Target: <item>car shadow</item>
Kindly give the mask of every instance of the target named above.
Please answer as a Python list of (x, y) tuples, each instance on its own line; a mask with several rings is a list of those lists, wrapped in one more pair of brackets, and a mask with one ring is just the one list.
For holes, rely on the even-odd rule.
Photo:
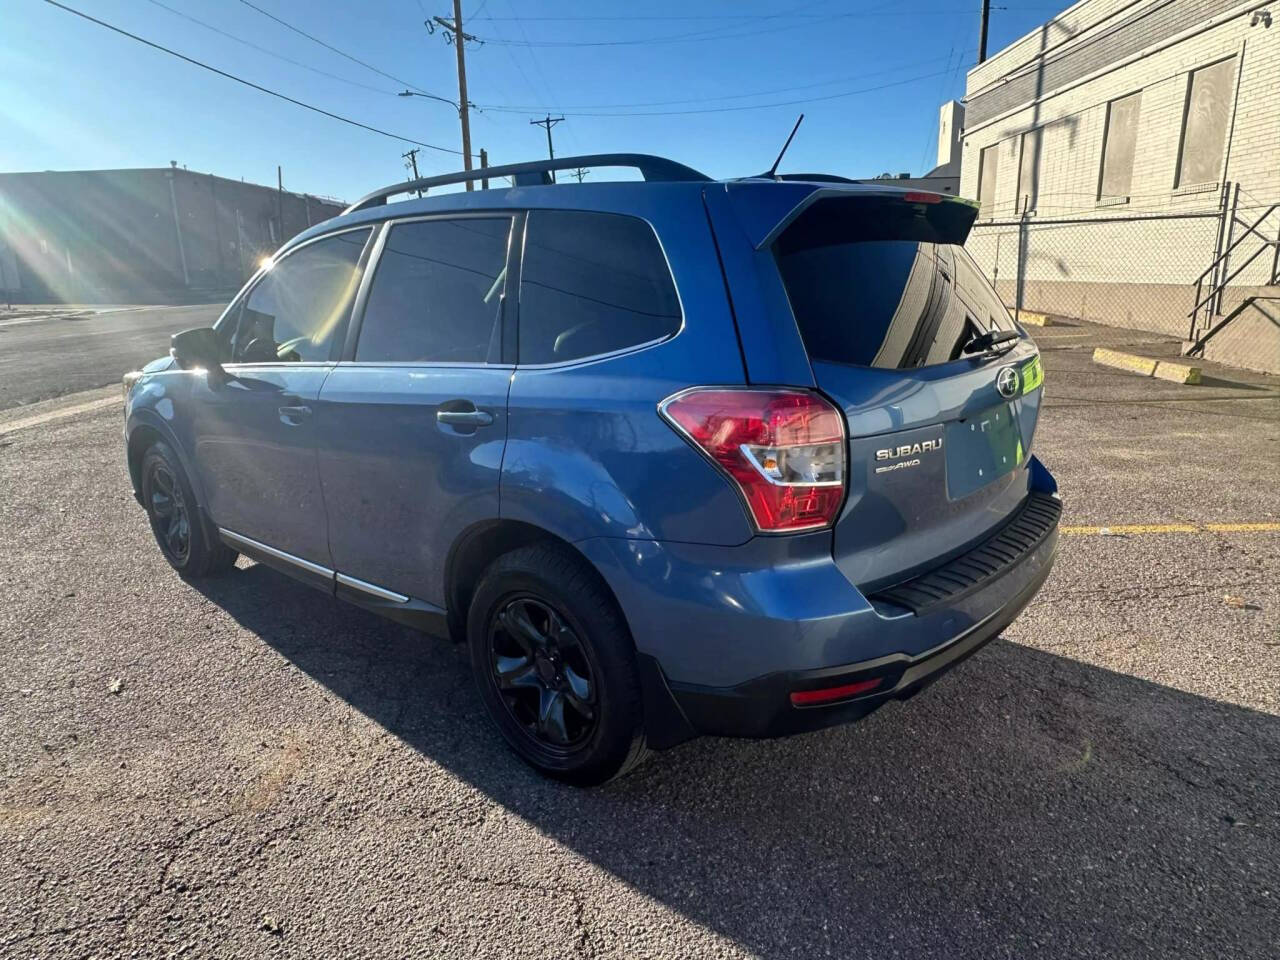
[(627, 779), (596, 790), (579, 790), (543, 780), (512, 757), (488, 722), (473, 691), (464, 647), (415, 632), (307, 588), (260, 564), (193, 586), (316, 681), (452, 774), (656, 902), (760, 955), (912, 956), (1185, 955), (1186, 944), (1205, 944), (1205, 955), (1268, 956), (1280, 934), (1276, 796), (1280, 796), (1280, 720), (999, 639), (908, 704), (892, 704), (859, 724), (772, 742), (701, 739), (656, 756)]

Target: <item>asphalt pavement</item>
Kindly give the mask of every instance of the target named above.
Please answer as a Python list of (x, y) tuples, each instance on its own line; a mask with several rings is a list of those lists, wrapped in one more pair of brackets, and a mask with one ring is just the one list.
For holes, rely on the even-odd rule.
[(131, 306), (120, 308), (89, 308), (71, 316), (57, 316), (55, 310), (35, 312), (31, 317), (18, 312), (0, 318), (0, 411), (117, 382), (124, 373), (167, 353), (169, 336), (187, 328), (212, 325), (226, 304), (188, 306)]
[(1094, 343), (1145, 345), (1143, 336), (1064, 327), (1042, 333), (1048, 398), (1035, 450), (1057, 475), (1066, 504), (1060, 562), (1041, 595), (1008, 632), (919, 696), (850, 726), (768, 743), (704, 739), (656, 756), (623, 781), (589, 792), (545, 782), (513, 760), (481, 712), (461, 649), (376, 618), (245, 561), (229, 577), (187, 585), (165, 566), (127, 486), (116, 407), (0, 434), (0, 957), (420, 957), (1177, 957), (1275, 958), (1280, 936), (1280, 381), (1215, 370), (1204, 388), (1157, 383), (1088, 362)]

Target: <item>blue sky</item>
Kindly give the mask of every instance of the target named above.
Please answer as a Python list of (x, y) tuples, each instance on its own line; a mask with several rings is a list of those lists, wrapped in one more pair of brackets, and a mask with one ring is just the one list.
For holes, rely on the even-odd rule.
[[(767, 169), (799, 111), (807, 117), (781, 169), (872, 176), (885, 171), (920, 173), (934, 165), (937, 105), (963, 94), (964, 74), (977, 57), (977, 2), (920, 0), (913, 7), (893, 0), (742, 0), (733, 3), (710, 0), (575, 3), (564, 0), (465, 0), (465, 29), (487, 42), (467, 48), (469, 99), (483, 108), (472, 116), (473, 153), (485, 146), (494, 164), (545, 156), (545, 132), (528, 120), (548, 111), (567, 116), (554, 130), (557, 154), (637, 150), (668, 155), (717, 176), (745, 175)], [(280, 163), (287, 188), (348, 199), (404, 176), (403, 143), (301, 109), (172, 58), (37, 0), (0, 0), (0, 171), (160, 166), (173, 159), (195, 170), (270, 184)], [(449, 13), (450, 0), (252, 0), (258, 7), (386, 73), (386, 77), (299, 35), (238, 0), (82, 0), (65, 0), (67, 5), (266, 87), (393, 133), (457, 150), (460, 138), (456, 111), (445, 103), (395, 96), (406, 84), (449, 98), (457, 97), (455, 51), (421, 25), (425, 15)], [(1063, 8), (1041, 0), (1010, 0), (993, 10), (989, 49), (998, 50)], [(460, 156), (423, 148), (417, 159), (423, 175), (460, 168)], [(290, 63), (191, 21), (191, 17), (296, 63)]]

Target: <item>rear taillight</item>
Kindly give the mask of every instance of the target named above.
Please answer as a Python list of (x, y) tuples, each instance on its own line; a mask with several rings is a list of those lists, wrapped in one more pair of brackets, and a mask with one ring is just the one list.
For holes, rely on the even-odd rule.
[(730, 389), (709, 387), (686, 389), (661, 403), (659, 412), (732, 478), (743, 495), (757, 528), (763, 532), (787, 532), (825, 527), (834, 522), (844, 497), (846, 466), (844, 421), (839, 410), (815, 392), (795, 390)]

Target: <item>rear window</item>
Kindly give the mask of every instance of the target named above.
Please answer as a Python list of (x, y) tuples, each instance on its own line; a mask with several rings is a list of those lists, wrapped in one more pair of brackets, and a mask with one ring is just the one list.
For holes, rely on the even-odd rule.
[(773, 250), (806, 349), (813, 360), (891, 369), (912, 368), (948, 362), (962, 356), (963, 347), (974, 337), (991, 330), (1015, 329), (1006, 309), (962, 246), (938, 241), (938, 230), (911, 215), (912, 204), (864, 201), (856, 207), (847, 203), (831, 206), (819, 201), (782, 233)]
[(681, 318), (679, 303), (665, 257), (652, 228), (645, 221), (622, 215), (592, 212), (536, 210), (529, 214), (519, 296), (519, 363), (524, 364), (558, 363), (609, 353), (671, 336), (680, 328)]

